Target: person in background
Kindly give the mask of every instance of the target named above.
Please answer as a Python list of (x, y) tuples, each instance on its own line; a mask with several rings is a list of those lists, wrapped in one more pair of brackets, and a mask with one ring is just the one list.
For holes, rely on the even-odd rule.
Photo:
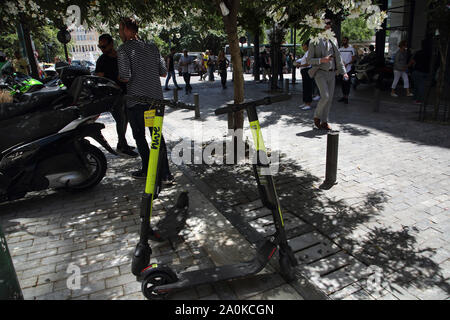
[(209, 50), (208, 58), (208, 62), (207, 63), (208, 69), (209, 81), (213, 82), (214, 80), (214, 75), (215, 61), (216, 63), (215, 58), (212, 52), (212, 51)]
[(189, 56), (188, 53), (187, 49), (183, 49), (183, 56), (180, 57), (179, 64), (182, 69), (182, 74), (186, 85), (185, 86), (185, 90), (186, 94), (190, 94), (192, 91), (192, 87), (190, 84), (190, 78), (191, 76), (189, 67), (194, 63), (194, 58)]
[(203, 56), (203, 61), (205, 73), (204, 78), (205, 81), (208, 74), (208, 65), (209, 57), (210, 53), (209, 50), (206, 50), (204, 55)]
[(26, 59), (22, 57), (20, 51), (15, 51), (14, 54), (15, 58), (13, 61), (13, 67), (15, 71), (15, 72), (19, 72), (26, 75), (29, 75), (29, 65)]
[(12, 61), (7, 60), (6, 55), (2, 52), (0, 50), (0, 78), (3, 77), (4, 74), (9, 74), (13, 72), (13, 68), (11, 62)]
[[(343, 37), (342, 42), (342, 47), (339, 48), (340, 53), (347, 73), (351, 71), (353, 63), (356, 61), (356, 52), (354, 48), (349, 44), (349, 37)], [(348, 97), (350, 92), (351, 84), (350, 80), (344, 80), (341, 75), (342, 84), (341, 85), (343, 97), (338, 100), (338, 102), (343, 102), (348, 105)]]
[[(311, 74), (314, 67), (315, 72), (313, 76), (319, 89), (321, 97), (314, 114), (314, 124), (318, 129), (332, 130), (328, 123), (328, 118), (332, 103), (335, 86), (335, 80), (336, 74), (342, 74), (345, 81), (349, 78), (342, 60), (340, 53), (334, 40), (322, 38), (316, 44), (310, 43), (306, 60), (307, 63), (312, 65), (310, 72)], [(327, 16), (325, 19), (325, 30), (331, 29), (332, 22)]]
[(229, 65), (229, 61), (228, 60), (225, 56), (225, 54), (223, 50), (222, 49), (219, 53), (217, 62), (218, 66), (218, 68), (221, 79), (222, 88), (225, 89), (227, 88), (226, 84), (227, 76), (227, 69)]
[(267, 75), (269, 80), (270, 80), (270, 65), (271, 67), (270, 61), (270, 57), (266, 50), (264, 50), (261, 54), (261, 66), (263, 69), (263, 81), (267, 81)]
[(403, 81), (404, 88), (406, 89), (406, 94), (409, 98), (414, 95), (410, 92), (409, 85), (409, 81), (407, 72), (408, 66), (408, 59), (407, 42), (403, 39), (399, 44), (399, 49), (395, 55), (394, 64), (394, 79), (391, 88), (391, 97), (398, 97), (395, 91), (397, 85), (400, 78), (401, 77)]
[(430, 47), (427, 40), (423, 39), (421, 43), (421, 49), (415, 53), (411, 59), (411, 64), (413, 68), (412, 75), (414, 86), (414, 99), (416, 104), (420, 104), (424, 102), (424, 94), (425, 82), (429, 75), (430, 69), (431, 53)]
[(167, 57), (166, 61), (166, 65), (168, 69), (168, 73), (165, 84), (165, 90), (171, 90), (168, 88), (168, 84), (171, 77), (172, 77), (174, 85), (175, 85), (177, 89), (181, 89), (178, 85), (176, 80), (176, 76), (174, 66), (174, 55), (176, 50), (174, 46), (170, 49), (170, 53)]
[[(98, 59), (96, 63), (95, 75), (107, 78), (113, 80), (121, 87), (123, 94), (126, 94), (126, 84), (120, 81), (118, 77), (119, 76), (118, 67), (117, 52), (114, 47), (114, 41), (110, 34), (103, 34), (99, 37), (98, 46), (102, 52), (102, 54)], [(128, 124), (128, 121), (125, 108), (125, 102), (123, 96), (120, 96), (113, 107), (111, 113), (116, 123), (116, 130), (118, 137), (117, 152), (123, 155), (131, 157), (137, 157), (138, 155), (128, 144), (126, 138), (126, 132)]]
[(313, 92), (313, 79), (309, 76), (308, 72), (311, 68), (311, 65), (306, 62), (307, 57), (308, 53), (309, 40), (302, 45), (303, 50), (305, 53), (302, 58), (297, 60), (297, 68), (300, 68), (302, 78), (303, 100), (304, 103), (300, 106), (303, 110), (307, 110), (311, 109), (312, 98)]
[[(155, 44), (143, 42), (138, 36), (138, 31), (139, 27), (137, 21), (133, 18), (123, 18), (119, 24), (119, 33), (123, 43), (117, 50), (119, 71), (119, 80), (127, 84), (127, 95), (134, 96), (143, 96), (156, 99), (163, 99), (163, 93), (161, 83), (159, 77), (165, 77), (167, 72), (164, 60)], [(145, 179), (147, 175), (150, 150), (145, 135), (145, 129), (144, 112), (152, 106), (129, 99), (127, 102), (127, 114), (142, 162), (142, 168), (132, 173), (132, 177), (138, 179)], [(163, 184), (168, 184), (172, 183), (174, 179), (170, 171), (168, 160), (166, 143), (162, 134), (160, 152), (162, 152), (161, 170), (160, 177)], [(149, 127), (151, 135), (153, 131), (153, 127)]]
[(205, 54), (203, 53), (201, 53), (201, 58), (198, 62), (198, 66), (200, 77), (199, 81), (203, 81), (204, 79), (203, 80), (204, 75), (206, 78), (206, 74), (207, 70), (205, 66)]

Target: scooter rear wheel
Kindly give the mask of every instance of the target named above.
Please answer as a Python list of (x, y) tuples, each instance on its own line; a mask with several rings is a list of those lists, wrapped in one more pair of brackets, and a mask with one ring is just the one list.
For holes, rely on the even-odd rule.
[(149, 300), (161, 300), (166, 298), (169, 292), (165, 292), (163, 293), (155, 291), (155, 287), (160, 286), (166, 284), (173, 283), (177, 281), (177, 277), (173, 271), (167, 268), (156, 268), (147, 274), (142, 282), (142, 286), (141, 287), (143, 295)]

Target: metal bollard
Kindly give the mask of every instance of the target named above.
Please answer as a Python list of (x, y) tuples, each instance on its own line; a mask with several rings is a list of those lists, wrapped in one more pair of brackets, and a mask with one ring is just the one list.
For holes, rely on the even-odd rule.
[(320, 187), (322, 189), (330, 189), (335, 183), (336, 185), (337, 175), (338, 149), (339, 135), (339, 131), (332, 131), (327, 134), (327, 144), (326, 167), (325, 180)]
[(196, 119), (200, 119), (200, 114), (199, 99), (199, 95), (198, 93), (194, 93), (194, 97), (195, 113), (195, 117)]
[(285, 93), (289, 93), (289, 79), (284, 79), (285, 83), (284, 82), (285, 89)]
[(374, 112), (379, 112), (380, 110), (380, 89), (378, 87), (375, 89), (374, 98), (374, 103), (375, 101), (374, 108)]
[(173, 100), (176, 102), (178, 102), (178, 90), (179, 89), (175, 88), (173, 90)]

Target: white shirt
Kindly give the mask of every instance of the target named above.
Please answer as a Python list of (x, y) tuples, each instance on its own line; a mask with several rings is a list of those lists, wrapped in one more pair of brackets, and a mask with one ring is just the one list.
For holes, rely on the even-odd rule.
[[(183, 54), (180, 58), (179, 62), (181, 66), (182, 70), (182, 72), (191, 72), (192, 68), (191, 66), (194, 59), (194, 58), (188, 55), (186, 58)], [(181, 63), (187, 63), (187, 65), (181, 65)]]
[(339, 48), (339, 50), (341, 54), (342, 60), (344, 64), (344, 65), (348, 64), (346, 67), (346, 72), (349, 72), (351, 69), (352, 65), (350, 62), (352, 61), (352, 57), (356, 55), (355, 49), (350, 45), (347, 48), (343, 47)]
[[(306, 51), (303, 57), (299, 59), (296, 60), (296, 63), (299, 64), (303, 65), (307, 63), (306, 60), (308, 53), (308, 51)], [(311, 67), (311, 65), (309, 65), (305, 67), (301, 67), (300, 70), (302, 69)]]

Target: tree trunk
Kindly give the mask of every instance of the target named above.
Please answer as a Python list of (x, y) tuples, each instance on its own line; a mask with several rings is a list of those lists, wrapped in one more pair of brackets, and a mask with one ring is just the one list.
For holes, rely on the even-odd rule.
[(27, 56), (31, 71), (31, 76), (36, 79), (39, 79), (39, 75), (36, 60), (32, 46), (31, 40), (30, 31), (27, 25), (26, 24), (22, 24), (22, 28), (23, 32), (25, 47), (26, 48)]
[(440, 57), (440, 66), (439, 71), (436, 88), (436, 96), (434, 109), (434, 113), (433, 117), (435, 121), (438, 120), (438, 117), (441, 99), (442, 96), (445, 79), (444, 78), (446, 69), (446, 65), (448, 50), (448, 42), (441, 38), (438, 42), (439, 51)]
[(260, 79), (260, 54), (259, 50), (260, 44), (260, 40), (259, 33), (260, 35), (260, 30), (258, 27), (255, 31), (254, 38), (254, 62), (253, 69), (254, 79), (255, 81), (259, 81)]
[[(242, 61), (240, 53), (239, 42), (237, 28), (237, 15), (239, 8), (239, 0), (224, 1), (230, 12), (227, 16), (222, 16), (229, 45), (233, 67), (233, 73), (234, 99), (234, 103), (237, 104), (244, 102), (244, 82)], [(237, 156), (236, 147), (242, 143), (243, 139), (243, 131), (237, 129), (243, 129), (244, 115), (243, 111), (235, 112), (228, 120), (228, 130), (232, 129), (234, 132), (235, 161), (240, 161), (235, 157)]]
[(294, 50), (293, 55), (292, 68), (292, 84), (295, 85), (296, 81), (296, 68), (294, 64), (296, 60), (296, 45), (297, 31), (295, 27), (294, 28), (294, 34), (293, 38)]

